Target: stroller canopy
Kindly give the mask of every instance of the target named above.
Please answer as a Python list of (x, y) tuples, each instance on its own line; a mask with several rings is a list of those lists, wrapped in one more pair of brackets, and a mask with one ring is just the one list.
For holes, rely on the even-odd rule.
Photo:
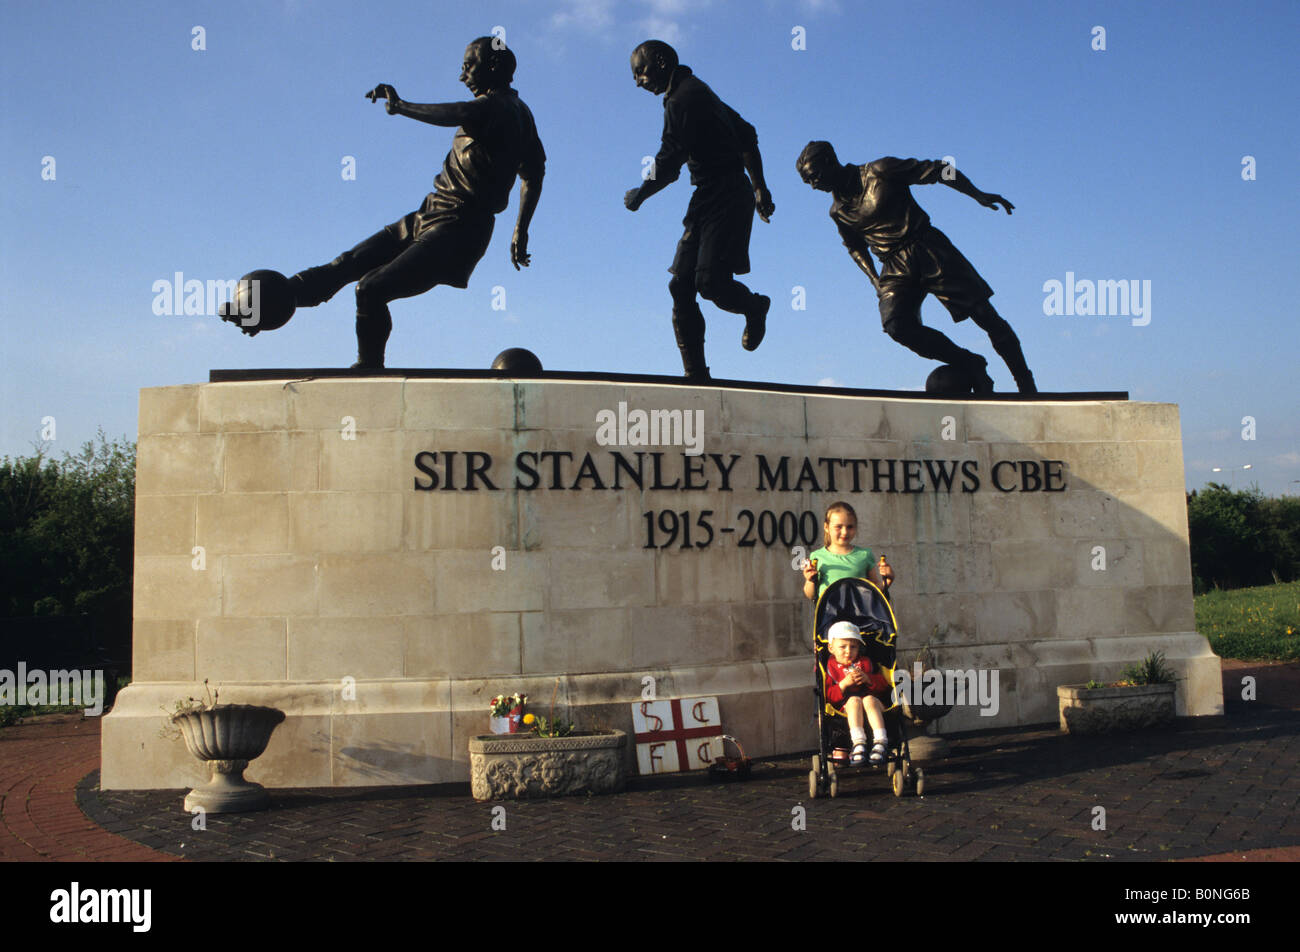
[(827, 630), (838, 621), (848, 621), (858, 626), (866, 645), (866, 652), (873, 662), (890, 671), (895, 667), (897, 626), (891, 607), (883, 594), (871, 581), (861, 578), (843, 578), (826, 587), (819, 597), (815, 613), (814, 632), (814, 647), (819, 650), (828, 647)]

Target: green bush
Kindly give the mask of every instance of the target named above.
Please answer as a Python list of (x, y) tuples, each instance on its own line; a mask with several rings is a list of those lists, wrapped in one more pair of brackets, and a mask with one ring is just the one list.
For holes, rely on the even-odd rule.
[(135, 446), (126, 440), (108, 442), (101, 430), (96, 441), (86, 443), (78, 454), (67, 453), (60, 462), (46, 458), (42, 447), (32, 457), (0, 458), (0, 617), (91, 615), (104, 638), (123, 642), (130, 634), (133, 559)]
[(1199, 593), (1219, 589), (1232, 589), (1300, 579), (1300, 497), (1271, 498), (1263, 496), (1259, 490), (1233, 490), (1221, 484), (1211, 483), (1201, 491), (1194, 491), (1187, 496), (1190, 551), (1194, 590)]

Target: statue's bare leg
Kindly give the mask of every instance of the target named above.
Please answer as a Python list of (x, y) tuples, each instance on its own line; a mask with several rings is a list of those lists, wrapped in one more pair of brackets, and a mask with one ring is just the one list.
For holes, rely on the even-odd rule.
[(386, 228), (378, 232), (325, 265), (306, 269), (292, 276), (290, 282), (297, 307), (312, 307), (328, 301), (347, 284), (357, 281), (367, 273), (390, 262), (402, 253), (407, 244), (395, 236)]
[(422, 294), (441, 282), (437, 266), (439, 255), (432, 242), (415, 241), (390, 262), (368, 272), (358, 281), (355, 289), (357, 306), (356, 329), (358, 344), (358, 360), (354, 366), (359, 369), (378, 369), (384, 366), (385, 347), (392, 328), (391, 314), (387, 305), (392, 301)]
[(993, 383), (987, 372), (987, 360), (982, 356), (959, 347), (940, 331), (923, 325), (918, 321), (896, 318), (885, 323), (884, 330), (894, 340), (920, 356), (967, 369), (971, 374), (976, 393), (986, 394), (993, 392)]
[(879, 294), (879, 305), (884, 331), (894, 340), (920, 356), (965, 369), (970, 374), (975, 393), (988, 394), (993, 392), (993, 382), (987, 373), (987, 362), (984, 357), (960, 347), (940, 331), (922, 324), (920, 312), (926, 293), (913, 284), (902, 281), (887, 282), (882, 278), (883, 290)]
[(713, 269), (700, 268), (696, 273), (696, 288), (701, 296), (720, 309), (732, 313), (741, 314), (746, 317), (746, 328), (742, 338), (742, 346), (747, 350), (755, 350), (761, 342), (765, 333), (765, 320), (771, 301), (767, 296), (755, 293), (727, 272), (720, 273)]
[(673, 301), (673, 326), (687, 379), (707, 381), (710, 377), (704, 354), (705, 322), (696, 299), (693, 275), (683, 277), (675, 274), (668, 284)]
[(1026, 361), (1018, 338), (1011, 326), (996, 311), (989, 302), (983, 307), (971, 314), (971, 319), (975, 324), (988, 333), (994, 349), (1002, 358), (1011, 372), (1020, 393), (1038, 393), (1035, 382)]

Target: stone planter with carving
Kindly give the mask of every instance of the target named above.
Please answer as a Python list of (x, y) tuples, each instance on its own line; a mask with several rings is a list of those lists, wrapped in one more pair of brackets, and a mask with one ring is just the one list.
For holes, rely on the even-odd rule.
[(477, 801), (515, 799), (591, 793), (596, 795), (621, 791), (626, 783), (625, 751), (627, 736), (622, 730), (580, 732), (566, 737), (542, 737), (532, 734), (480, 735), (469, 739), (472, 794)]
[(189, 750), (196, 758), (209, 764), (212, 772), (210, 782), (191, 791), (183, 801), (186, 812), (199, 808), (209, 813), (243, 812), (264, 809), (269, 803), (269, 795), (261, 785), (244, 779), (243, 772), (251, 761), (263, 753), (275, 728), (286, 718), (284, 712), (275, 708), (251, 705), (219, 704), (210, 708), (179, 712), (171, 716), (171, 723), (179, 728)]
[(1087, 688), (1083, 685), (1063, 685), (1057, 687), (1060, 730), (1071, 733), (1100, 733), (1138, 729), (1168, 724), (1175, 718), (1175, 684), (1171, 683), (1111, 687)]

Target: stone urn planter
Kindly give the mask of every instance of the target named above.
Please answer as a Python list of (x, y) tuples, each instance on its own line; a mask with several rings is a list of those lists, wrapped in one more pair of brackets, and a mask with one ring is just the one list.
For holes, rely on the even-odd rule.
[(529, 734), (480, 735), (469, 739), (472, 795), (478, 801), (560, 796), (586, 793), (597, 794), (616, 793), (626, 785), (626, 733), (618, 729), (577, 733), (561, 737), (545, 737)]
[(1167, 724), (1173, 721), (1175, 714), (1175, 683), (1115, 686), (1088, 688), (1081, 684), (1057, 686), (1060, 730), (1070, 733), (1100, 733), (1139, 729)]
[(276, 726), (286, 718), (284, 712), (275, 708), (251, 705), (219, 704), (209, 708), (198, 708), (173, 714), (170, 719), (173, 725), (179, 728), (190, 753), (211, 766), (211, 779), (208, 784), (194, 789), (184, 799), (184, 808), (188, 813), (199, 807), (209, 813), (243, 812), (263, 809), (269, 804), (269, 795), (261, 785), (244, 779), (243, 772), (251, 761), (263, 753)]
[(911, 724), (915, 732), (914, 736), (909, 736), (909, 755), (912, 760), (925, 762), (945, 759), (949, 753), (949, 744), (936, 727), (933, 732), (928, 732), (929, 726), (951, 712), (953, 705), (942, 703), (926, 703), (920, 699), (924, 692), (924, 676), (926, 671), (938, 669), (933, 651), (927, 642), (916, 655), (911, 668), (903, 668), (901, 660), (898, 666), (906, 672), (911, 682), (913, 696), (909, 699), (903, 692), (899, 692), (899, 705), (903, 715)]

